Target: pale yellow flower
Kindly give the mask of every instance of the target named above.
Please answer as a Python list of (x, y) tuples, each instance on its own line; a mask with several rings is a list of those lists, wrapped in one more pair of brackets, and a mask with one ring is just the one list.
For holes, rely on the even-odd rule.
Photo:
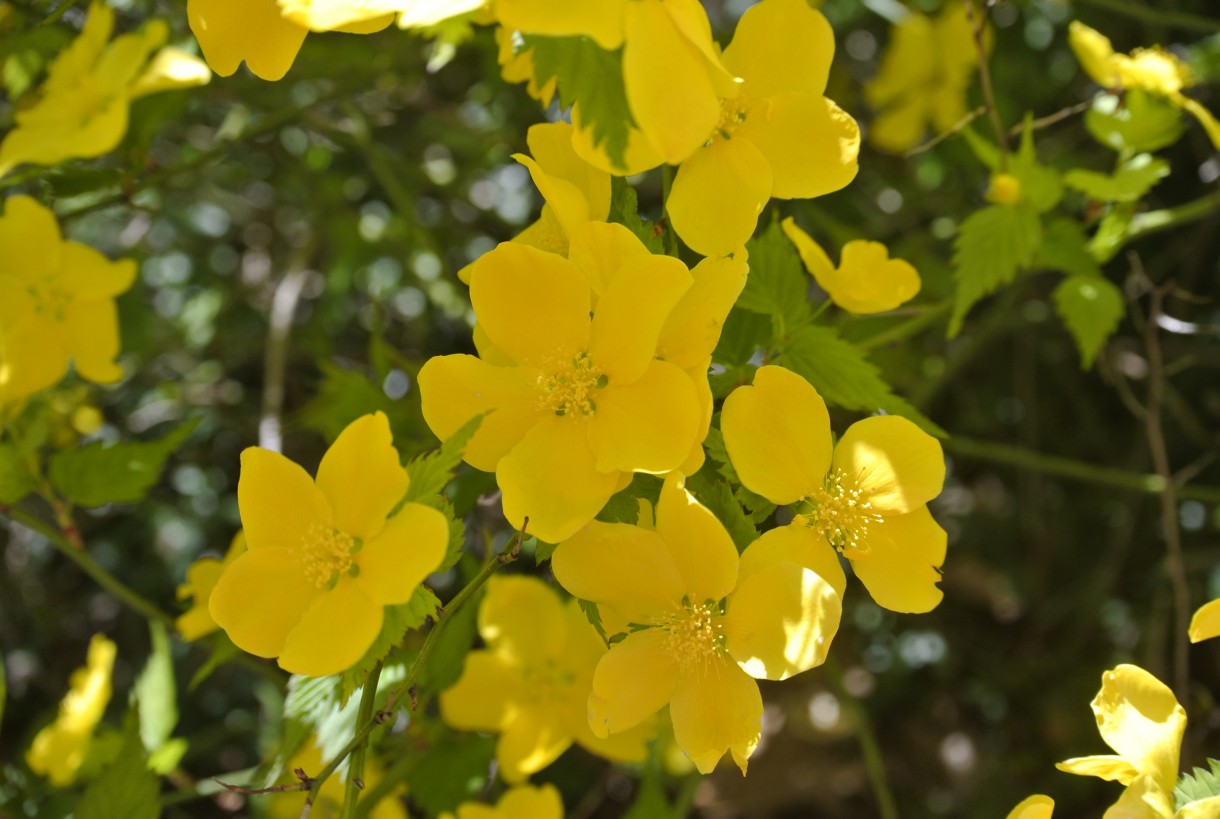
[(70, 690), (61, 703), (57, 719), (38, 733), (26, 755), (26, 762), (34, 772), (44, 775), (57, 787), (64, 787), (71, 784), (85, 759), (95, 729), (102, 717), (112, 693), (111, 676), (117, 651), (115, 644), (100, 634), (95, 634), (90, 642), (86, 667), (75, 670), (71, 677)]
[(218, 626), (211, 616), (208, 605), (212, 591), (226, 568), (247, 549), (243, 531), (239, 531), (233, 538), (223, 559), (206, 557), (194, 562), (187, 569), (185, 581), (177, 588), (177, 596), (180, 601), (191, 601), (191, 608), (176, 619), (176, 627), (184, 640), (194, 641), (216, 630)]
[(912, 265), (901, 259), (890, 259), (886, 246), (878, 242), (854, 239), (843, 246), (839, 267), (835, 267), (824, 250), (789, 217), (782, 221), (782, 230), (795, 245), (806, 268), (834, 303), (847, 311), (858, 314), (871, 314), (892, 310), (913, 298), (920, 290), (920, 276)]

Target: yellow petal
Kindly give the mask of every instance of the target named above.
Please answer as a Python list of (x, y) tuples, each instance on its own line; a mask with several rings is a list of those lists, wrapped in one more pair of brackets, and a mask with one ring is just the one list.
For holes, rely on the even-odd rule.
[(50, 94), (78, 87), (91, 73), (97, 60), (104, 51), (112, 33), (114, 21), (114, 10), (102, 2), (91, 2), (80, 35), (62, 50), (51, 65), (44, 90)]
[(907, 419), (897, 416), (876, 416), (863, 419), (850, 426), (834, 449), (832, 466), (853, 480), (872, 504), (873, 511), (885, 515), (901, 515), (918, 508), (939, 495), (944, 481), (945, 463), (940, 443)]
[(1139, 776), (1139, 772), (1124, 757), (1109, 755), (1096, 755), (1087, 757), (1073, 758), (1055, 764), (1056, 768), (1062, 771), (1078, 775), (1097, 777), (1109, 781), (1115, 781), (1125, 784), (1129, 784)]
[(937, 584), (941, 577), (939, 569), (946, 554), (947, 535), (924, 506), (904, 515), (891, 516), (870, 524), (862, 539), (864, 552), (853, 550), (846, 552), (853, 569), (878, 605), (897, 612), (922, 613), (934, 609), (944, 596)]
[[(544, 203), (538, 220), (525, 228), (512, 239), (514, 243), (527, 245), (546, 252), (567, 256), (569, 245), (567, 232), (550, 205)], [(468, 263), (458, 271), (458, 279), (468, 285), (471, 267)], [(476, 340), (476, 348), (480, 348)]]
[(627, 0), (584, 0), (580, 2), (556, 4), (547, 0), (496, 0), (495, 11), (499, 22), (507, 28), (527, 33), (549, 36), (589, 36), (604, 50), (613, 51), (622, 45)]
[(480, 635), (498, 655), (522, 667), (540, 667), (562, 656), (568, 637), (569, 622), (563, 605), (553, 589), (537, 578), (521, 575), (492, 577), (487, 586), (487, 592), (479, 608), (478, 627)]
[(676, 28), (690, 45), (702, 56), (705, 69), (717, 97), (727, 99), (739, 96), (741, 83), (722, 63), (720, 46), (714, 40), (707, 12), (700, 0), (663, 0), (664, 9), (668, 13)]
[(1198, 800), (1183, 807), (1174, 815), (1175, 819), (1220, 819), (1220, 795), (1209, 798)]
[[(553, 785), (545, 784), (540, 786), (521, 786), (512, 788), (503, 795), (496, 806), (495, 819), (563, 819), (563, 806), (561, 797), (558, 791)], [(460, 819), (469, 819), (465, 815)]]
[(841, 597), (831, 584), (814, 572), (793, 562), (774, 563), (744, 578), (729, 600), (723, 626), (729, 653), (747, 674), (758, 679), (782, 680), (823, 663), (840, 623), (842, 612)]
[[(901, 154), (919, 144), (927, 130), (928, 119), (932, 114), (928, 98), (921, 93), (901, 100), (887, 108), (874, 119), (868, 131), (868, 140), (871, 145), (880, 151), (893, 154)], [(951, 120), (946, 129), (953, 126), (961, 117)]]
[(528, 533), (546, 542), (557, 543), (572, 535), (595, 516), (616, 489), (619, 476), (617, 472), (598, 472), (588, 440), (587, 423), (578, 418), (551, 416), (543, 417), (497, 465), (497, 482), (502, 490), (504, 514), (512, 526), (519, 530), (529, 518)]
[(506, 241), (481, 257), (471, 266), (471, 301), (479, 321), (493, 343), (519, 364), (541, 366), (556, 360), (565, 360), (587, 349), (590, 323), (590, 290), (579, 269), (565, 258)]
[(364, 655), (380, 631), (384, 617), (383, 607), (370, 600), (355, 584), (341, 579), (334, 588), (317, 595), (296, 626), (289, 634), (278, 659), (279, 666), (290, 673), (312, 676), (324, 676), (338, 673), (352, 666)]
[(1119, 84), (1119, 77), (1115, 62), (1115, 53), (1110, 40), (1100, 33), (1075, 19), (1069, 25), (1069, 44), (1086, 74), (1103, 88), (1116, 88)]
[(596, 458), (595, 467), (599, 472), (621, 471), (626, 472), (639, 471), (660, 474), (676, 468), (688, 455), (695, 439), (703, 410), (693, 383), (684, 372), (668, 362), (653, 360), (639, 379), (627, 384), (611, 385), (597, 392), (596, 409), (588, 423), (588, 444)]
[(614, 163), (601, 145), (594, 142), (594, 130), (592, 126), (585, 126), (580, 115), (579, 104), (571, 108), (571, 117), (574, 128), (572, 143), (573, 149), (582, 159), (601, 171), (618, 176), (630, 176), (652, 169), (664, 162), (664, 158), (645, 134), (633, 125), (628, 127), (626, 146), (623, 152), (622, 164)]
[(578, 227), (571, 236), (569, 258), (581, 271), (598, 299), (608, 290), (613, 279), (623, 271), (630, 271), (636, 266), (654, 258), (643, 244), (630, 230), (619, 224), (599, 222), (590, 222)]
[(591, 217), (589, 202), (581, 190), (571, 182), (561, 178), (548, 175), (533, 158), (522, 154), (513, 154), (512, 158), (525, 167), (529, 173), (533, 181), (565, 233), (570, 236), (576, 227), (589, 221)]
[(208, 609), (208, 600), (224, 569), (220, 560), (213, 558), (206, 558), (196, 561), (187, 569), (185, 581), (178, 589), (178, 599), (194, 599), (192, 607), (176, 619), (175, 626), (182, 638), (187, 641), (194, 641), (218, 628)]
[(447, 551), (450, 530), (443, 514), (432, 507), (412, 502), (403, 505), (402, 509), (385, 523), (384, 528), (374, 537), (363, 544), (353, 557), (353, 563), (359, 567), (355, 582), (368, 598), (381, 605), (395, 605), (407, 602), (419, 584), (440, 565)]
[[(84, 246), (62, 240), (60, 230), (53, 211), (26, 195), (15, 195), (3, 201), (3, 214), (0, 218), (0, 245), (6, 249), (0, 256), (0, 278), (8, 278), (31, 285), (39, 284), (58, 271), (71, 277), (73, 289), (77, 289), (94, 277), (74, 276), (75, 264), (67, 267), (62, 261), (65, 248)], [(86, 255), (91, 261), (101, 256)], [(90, 271), (98, 266), (90, 262)], [(76, 258), (77, 265), (85, 258)], [(85, 295), (89, 295), (88, 291), (81, 291)]]
[(390, 512), (402, 498), (410, 482), (392, 442), (392, 436), (387, 417), (381, 412), (361, 416), (347, 426), (325, 453), (318, 470), (316, 484), (326, 498), (333, 513), (334, 526), (341, 531), (362, 539), (372, 538), (380, 532)]
[(176, 47), (168, 46), (159, 50), (135, 83), (129, 87), (128, 95), (131, 100), (154, 93), (171, 90), (200, 86), (208, 83), (211, 78), (211, 72), (204, 61)]
[(272, 546), (252, 549), (238, 557), (225, 571), (217, 583), (208, 602), (208, 608), (213, 619), (240, 649), (260, 657), (274, 657), (280, 654), (290, 633), (297, 625), (319, 590), (306, 577), (297, 561), (288, 550)]
[(827, 283), (820, 282), (838, 306), (857, 314), (868, 314), (892, 310), (914, 297), (920, 289), (920, 278), (914, 267), (904, 260), (889, 258), (887, 248), (881, 243), (859, 240), (854, 240), (844, 245), (840, 267)]
[(188, 0), (187, 7), (188, 22), (199, 43), (205, 59), (214, 72), (222, 76), (232, 76), (244, 59), (252, 73), (265, 80), (277, 80), (286, 75), (309, 29), (282, 17), (275, 0)]
[(731, 751), (734, 760), (745, 775), (749, 757), (757, 746), (761, 735), (762, 703), (757, 683), (728, 658), (718, 658), (712, 665), (694, 676), (683, 680), (673, 695), (670, 708), (676, 742), (703, 775), (710, 774), (726, 750)]
[(656, 532), (662, 538), (683, 580), (683, 590), (692, 603), (700, 604), (706, 601), (719, 602), (733, 590), (737, 582), (739, 557), (734, 543), (719, 520), (684, 488), (682, 476), (670, 474), (665, 480), (656, 509)]
[(1187, 716), (1169, 688), (1148, 672), (1134, 665), (1124, 664), (1103, 673), (1101, 688), (1091, 705), (1098, 722), (1099, 732), (1108, 745), (1142, 774), (1151, 775), (1167, 792), (1172, 792), (1178, 776), (1180, 748)]
[(692, 274), (680, 260), (669, 256), (651, 255), (632, 260), (614, 274), (598, 302), (593, 316), (589, 350), (592, 360), (608, 378), (611, 386), (629, 384), (644, 376), (655, 354), (660, 333), (672, 309), (692, 284)]
[(744, 93), (753, 101), (787, 92), (797, 92), (821, 96), (825, 88), (835, 48), (833, 31), (824, 16), (805, 0), (769, 0), (749, 7), (739, 20), (731, 43), (723, 55), (724, 64), (733, 73), (745, 80)]
[(636, 764), (642, 763), (648, 758), (648, 744), (657, 737), (659, 719), (647, 719), (632, 728), (601, 738), (594, 735), (588, 724), (586, 703), (586, 712), (582, 721), (583, 729), (576, 733), (576, 742), (593, 754), (612, 761)]
[(687, 456), (676, 470), (684, 475), (692, 475), (699, 471), (705, 461), (703, 442), (709, 433), (714, 407), (714, 400), (709, 383), (708, 376), (711, 365), (711, 357), (709, 356), (696, 366), (685, 371), (695, 388), (697, 398), (700, 408), (699, 420), (697, 425), (695, 439)]
[(770, 165), (756, 146), (745, 138), (719, 139), (693, 153), (679, 168), (666, 206), (673, 228), (686, 244), (701, 255), (710, 256), (725, 255), (746, 242), (754, 232), (759, 214), (771, 195), (773, 181)]
[(29, 316), (13, 329), (4, 334), (5, 358), (0, 364), (0, 383), (6, 391), (19, 396), (30, 395), (55, 384), (66, 374), (69, 354), (68, 343), (61, 327), (37, 314)]
[(816, 197), (839, 190), (851, 182), (857, 173), (860, 135), (858, 126), (853, 118), (828, 99), (811, 95), (791, 93), (771, 97), (748, 110), (745, 121), (734, 130), (734, 138), (751, 142), (767, 160), (772, 174), (771, 196), (783, 199)]
[[(96, 250), (75, 242), (64, 242), (60, 253), (54, 254), (60, 258), (58, 278), (64, 288), (70, 291), (77, 299), (88, 300), (112, 298), (127, 291), (135, 281), (137, 272), (134, 260), (122, 259), (112, 262)], [(23, 240), (26, 246), (39, 240), (31, 235)], [(46, 235), (40, 229), (38, 235)]]
[(589, 699), (589, 724), (595, 736), (602, 737), (629, 729), (639, 724), (668, 704), (678, 685), (678, 668), (668, 648), (667, 634), (660, 629), (648, 629), (630, 634), (620, 642), (613, 645), (597, 666)]
[(399, 27), (405, 29), (433, 26), (453, 17), (483, 9), (489, 5), (489, 0), (406, 0), (391, 0), (393, 5), (401, 8), (398, 21)]
[(1168, 791), (1151, 776), (1143, 775), (1135, 779), (1124, 791), (1118, 800), (1103, 815), (1103, 819), (1182, 819), (1181, 814), (1174, 814), (1175, 803), (1172, 785)]
[(788, 562), (807, 568), (828, 582), (841, 599), (845, 595), (846, 579), (838, 554), (817, 531), (803, 525), (792, 524), (767, 531), (740, 555), (740, 575), (742, 579), (774, 564)]
[(742, 252), (733, 256), (703, 259), (691, 272), (693, 284), (682, 296), (665, 321), (656, 345), (656, 356), (687, 370), (702, 365), (712, 354), (719, 340), (724, 321), (743, 288), (748, 274), (748, 265)]
[(1209, 110), (1192, 98), (1181, 95), (1174, 98), (1182, 108), (1192, 114), (1204, 128), (1214, 148), (1220, 151), (1220, 124)]
[(519, 783), (554, 762), (573, 742), (573, 733), (565, 724), (560, 711), (542, 705), (519, 709), (512, 720), (507, 723), (497, 743), (496, 756), (502, 777), (510, 784)]
[(1194, 643), (1220, 636), (1220, 598), (1205, 604), (1195, 611), (1190, 624), (1189, 631), (1190, 642)]
[(1008, 815), (1006, 819), (1051, 819), (1053, 814), (1054, 802), (1049, 796), (1037, 794), (1027, 798), (1013, 808)]
[(785, 505), (808, 496), (821, 487), (831, 462), (831, 446), (829, 416), (823, 401), (814, 388), (800, 376), (778, 366), (765, 366), (758, 369), (752, 386), (738, 388), (727, 397), (722, 410), (721, 425), (727, 451), (743, 485), (778, 505)]
[(418, 375), (424, 419), (439, 438), (445, 440), (477, 414), (485, 415), (466, 448), (462, 459), (476, 468), (485, 471), (494, 471), (499, 461), (545, 414), (538, 401), (537, 370), (512, 366), (493, 366), (470, 355), (436, 356), (425, 362)]
[(65, 328), (67, 332), (67, 343), (78, 373), (85, 379), (102, 384), (114, 383), (122, 377), (123, 371), (115, 361), (120, 349), (118, 315), (114, 301), (110, 299), (88, 301), (78, 300), (71, 303), (65, 312)]
[(351, 33), (373, 33), (383, 29), (393, 22), (396, 11), (404, 6), (403, 0), (277, 0), (284, 18), (315, 31), (343, 31)]
[(683, 161), (707, 141), (720, 116), (721, 106), (705, 57), (678, 26), (661, 0), (640, 0), (627, 4), (626, 39), (623, 56), (623, 68), (627, 98), (637, 125), (657, 149), (665, 161), (676, 164)]
[(331, 513), (326, 500), (309, 475), (299, 466), (278, 453), (257, 447), (249, 447), (242, 452), (238, 492), (238, 502), (248, 546), (252, 550), (272, 547), (292, 551), (305, 541), (312, 526), (330, 526)]
[(661, 621), (681, 600), (685, 592), (683, 579), (666, 544), (657, 533), (625, 524), (611, 524), (593, 521), (559, 546), (552, 555), (552, 570), (557, 581), (573, 596), (596, 603), (611, 605), (631, 623), (644, 625)]
[(446, 724), (462, 730), (501, 732), (517, 713), (516, 699), (527, 694), (527, 685), (519, 668), (494, 651), (475, 650), (467, 653), (461, 675), (455, 684), (441, 693), (439, 700), (441, 714)]
[(811, 236), (798, 226), (792, 217), (782, 219), (781, 227), (784, 233), (795, 246), (806, 269), (824, 290), (830, 291), (830, 285), (835, 279), (835, 266), (825, 251)]

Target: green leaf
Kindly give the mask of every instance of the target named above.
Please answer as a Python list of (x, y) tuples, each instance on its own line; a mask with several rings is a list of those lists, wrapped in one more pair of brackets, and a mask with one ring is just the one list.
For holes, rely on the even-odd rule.
[(1100, 143), (1117, 151), (1141, 152), (1158, 150), (1177, 142), (1184, 130), (1181, 110), (1162, 97), (1133, 88), (1126, 90), (1121, 98), (1108, 94), (1099, 95), (1085, 115), (1085, 127)]
[(746, 513), (733, 495), (733, 489), (727, 482), (705, 467), (695, 474), (687, 478), (686, 487), (696, 499), (711, 511), (724, 526), (733, 540), (739, 552), (758, 539), (759, 533), (752, 519)]
[(454, 471), (460, 463), (466, 446), (482, 421), (482, 415), (478, 415), (470, 420), (444, 442), (438, 449), (415, 458), (407, 464), (406, 469), (410, 479), (410, 485), (404, 498), (405, 502), (435, 502), (443, 492), (446, 485), (452, 478)]
[(1062, 199), (1062, 185), (1058, 172), (1052, 168), (1038, 164), (1032, 133), (1032, 115), (1027, 115), (1019, 149), (1011, 156), (1008, 170), (1021, 184), (1020, 199), (1031, 206), (1039, 213), (1045, 212), (1053, 208)]
[(957, 287), (954, 308), (948, 332), (950, 338), (957, 335), (967, 311), (980, 299), (1013, 280), (1018, 270), (1030, 264), (1041, 243), (1042, 231), (1037, 212), (1019, 202), (1014, 206), (994, 205), (975, 212), (961, 224), (955, 243), (953, 263)]
[(392, 649), (400, 644), (408, 631), (419, 627), (430, 617), (435, 617), (441, 606), (440, 601), (430, 589), (420, 585), (406, 604), (384, 607), (385, 616), (381, 631), (363, 657), (354, 665), (339, 675), (338, 695), (340, 703), (346, 703), (353, 693), (361, 688), (375, 665), (386, 657)]
[(636, 524), (639, 517), (640, 501), (644, 500), (656, 507), (663, 481), (655, 476), (637, 473), (629, 485), (612, 497), (595, 518), (601, 522)]
[(1063, 180), (1066, 185), (1083, 193), (1091, 199), (1102, 202), (1133, 202), (1139, 200), (1161, 179), (1170, 173), (1169, 162), (1142, 152), (1131, 159), (1112, 175), (1108, 175), (1081, 169), (1071, 170), (1064, 175)]
[(439, 509), (445, 517), (449, 532), (449, 540), (447, 546), (446, 555), (434, 571), (443, 572), (453, 567), (461, 559), (465, 542), (465, 526), (464, 521), (455, 517), (452, 503), (445, 502), (439, 505)]
[(592, 625), (604, 642), (608, 642), (608, 638), (601, 620), (600, 611), (595, 603), (578, 598), (577, 602), (588, 622)]
[(283, 732), (275, 754), (264, 763), (265, 783), (271, 785), (279, 781), (286, 771), (288, 761), (295, 755), (309, 738), (318, 733), (320, 726), (340, 709), (336, 676), (314, 677), (293, 675), (289, 678), (283, 708)]
[[(736, 304), (730, 311), (723, 325), (719, 341), (713, 353), (713, 359), (716, 363), (731, 367), (748, 364), (760, 348), (768, 345), (772, 331), (771, 322), (768, 316), (741, 308)], [(746, 288), (750, 288), (748, 277)]]
[(772, 316), (776, 323), (780, 338), (810, 321), (813, 314), (807, 296), (811, 279), (805, 271), (795, 248), (783, 233), (777, 220), (773, 220), (762, 234), (747, 243), (750, 271), (748, 278), (736, 304), (738, 308)]
[(434, 693), (447, 689), (456, 683), (462, 672), (466, 656), (473, 646), (477, 631), (477, 618), (481, 597), (476, 595), (474, 599), (469, 600), (448, 618), (444, 628), (438, 637), (419, 676), (420, 687)]
[(660, 233), (662, 226), (642, 220), (638, 212), (638, 197), (634, 188), (621, 177), (612, 177), (612, 196), (608, 221), (626, 226), (653, 254), (664, 254), (664, 243)]
[(176, 690), (170, 644), (165, 628), (161, 623), (153, 622), (150, 626), (152, 652), (134, 686), (133, 694), (140, 721), (140, 737), (146, 751), (150, 754), (157, 752), (171, 737), (179, 716), (176, 701)]
[(722, 433), (718, 426), (719, 422), (718, 415), (716, 421), (709, 430), (704, 442), (705, 451), (709, 459), (715, 462), (717, 473), (733, 484), (740, 484), (740, 480), (728, 454)]
[(904, 400), (895, 395), (881, 377), (876, 366), (869, 362), (861, 350), (840, 337), (832, 328), (810, 325), (799, 329), (783, 347), (776, 362), (807, 379), (828, 403), (847, 409), (873, 413), (881, 410), (906, 417), (932, 435), (944, 437), (947, 433)]
[(1099, 276), (1074, 275), (1062, 281), (1052, 294), (1057, 310), (1075, 339), (1081, 356), (1082, 368), (1088, 368), (1103, 345), (1116, 328), (1124, 313), (1123, 297), (1117, 286)]
[(776, 504), (743, 486), (738, 486), (733, 493), (736, 500), (745, 508), (754, 522), (761, 525), (776, 509)]
[(372, 381), (362, 372), (343, 368), (327, 361), (320, 361), (319, 365), (323, 378), (317, 392), (296, 414), (296, 422), (309, 429), (317, 431), (328, 441), (334, 441), (351, 422), (364, 415), (379, 411), (384, 412), (391, 421), (391, 427), (395, 426), (393, 419), (400, 413), (400, 409), (383, 391), (380, 386)]
[(142, 499), (157, 481), (168, 457), (179, 448), (199, 423), (201, 419), (192, 419), (179, 425), (163, 437), (155, 441), (118, 443), (108, 447), (99, 441), (77, 449), (58, 452), (50, 459), (49, 476), (52, 484), (62, 497), (74, 504), (93, 508), (109, 503), (135, 503)]
[(1050, 223), (1046, 228), (1043, 241), (1037, 255), (1037, 266), (1067, 273), (1094, 276), (1101, 276), (1101, 268), (1089, 249), (1089, 242), (1080, 225), (1074, 220), (1067, 218), (1061, 218)]
[(1194, 802), (1215, 797), (1220, 797), (1220, 762), (1213, 759), (1207, 758), (1208, 769), (1196, 767), (1189, 773), (1182, 773), (1179, 778), (1174, 790), (1175, 802), (1175, 812)]
[(120, 749), (115, 759), (89, 784), (76, 807), (76, 819), (156, 819), (160, 814), (160, 790), (159, 779), (147, 766), (147, 759), (140, 736), (141, 730), (137, 719), (128, 718)]
[(607, 52), (588, 37), (555, 37), (522, 35), (522, 50), (530, 51), (537, 85), (541, 88), (554, 78), (562, 107), (566, 109), (578, 104), (582, 127), (592, 129), (593, 144), (601, 147), (616, 166), (624, 167), (629, 130), (635, 123), (628, 106), (622, 68), (622, 49)]
[(427, 751), (407, 778), (407, 787), (413, 801), (430, 817), (445, 811), (453, 811), (461, 803), (473, 798), (487, 784), (487, 776), (495, 749), (496, 737), (447, 731), (430, 743)]
[(18, 502), (35, 488), (35, 481), (27, 468), (22, 454), (18, 448), (12, 444), (5, 442), (0, 444), (0, 503), (11, 504)]

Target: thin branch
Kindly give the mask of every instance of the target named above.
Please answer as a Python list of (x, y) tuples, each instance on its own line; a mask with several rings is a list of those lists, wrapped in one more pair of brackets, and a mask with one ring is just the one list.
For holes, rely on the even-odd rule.
[(947, 315), (952, 307), (952, 302), (945, 301), (938, 304), (928, 305), (917, 314), (880, 332), (857, 343), (857, 347), (863, 350), (869, 350), (886, 345), (907, 340), (928, 326), (934, 324)]
[(903, 158), (909, 158), (927, 151), (949, 138), (958, 134), (978, 117), (984, 115), (987, 111), (986, 106), (981, 106), (969, 112), (949, 129), (935, 136), (929, 140), (908, 150), (903, 154)]
[[(352, 752), (348, 770), (343, 806), (342, 819), (355, 819), (358, 799), (363, 788), (364, 764), (368, 746), (367, 735), (365, 740), (356, 746)], [(370, 673), (363, 687), (357, 715), (357, 725), (367, 723), (372, 720), (377, 688), (383, 664), (379, 662)]]
[(1124, 243), (1151, 233), (1169, 229), (1210, 216), (1220, 208), (1220, 190), (1178, 206), (1137, 214), (1132, 219)]
[[(1053, 125), (1070, 117), (1088, 110), (1094, 104), (1091, 99), (1067, 107), (1046, 116), (1031, 120), (1029, 126), (1031, 130), (1038, 130)], [(1009, 138), (1017, 138), (1022, 134), (1026, 127), (1024, 123), (1011, 127), (1008, 131)]]
[(1010, 148), (1007, 134), (999, 115), (990, 73), (984, 39), (986, 27), (986, 15), (978, 11), (973, 0), (967, 0), (965, 5), (973, 36), (973, 40), (978, 60), (978, 69), (983, 97), (989, 120), (995, 133), (999, 150), (999, 171), (1004, 172), (1007, 168), (1007, 158)]

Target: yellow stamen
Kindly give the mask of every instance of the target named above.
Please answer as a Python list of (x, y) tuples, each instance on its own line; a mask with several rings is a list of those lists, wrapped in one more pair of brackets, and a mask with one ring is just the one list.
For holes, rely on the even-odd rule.
[(683, 605), (659, 626), (666, 631), (665, 650), (676, 662), (680, 670), (686, 675), (695, 674), (706, 671), (717, 657), (726, 653), (722, 624), (722, 616), (718, 603), (693, 604), (684, 601)]
[(58, 321), (64, 321), (69, 307), (74, 300), (71, 294), (56, 286), (51, 281), (28, 286), (27, 291), (33, 302), (35, 311), (48, 316)]
[(738, 97), (730, 99), (723, 98), (720, 100), (721, 108), (720, 118), (708, 139), (708, 144), (712, 144), (719, 139), (731, 139), (735, 128), (747, 119), (743, 100)]
[(806, 499), (807, 507), (801, 512), (806, 525), (820, 532), (833, 547), (845, 553), (867, 554), (866, 537), (870, 525), (880, 523), (883, 519), (881, 515), (873, 511), (871, 502), (855, 481), (838, 468), (831, 470), (824, 481), (823, 486)]
[(294, 551), (294, 555), (300, 562), (308, 579), (312, 581), (318, 588), (326, 588), (335, 582), (342, 573), (347, 572), (353, 567), (352, 555), (360, 543), (350, 535), (328, 526), (315, 523), (310, 525), (299, 547)]
[(539, 405), (561, 416), (582, 415), (592, 415), (596, 408), (595, 397), (596, 390), (606, 385), (605, 378), (600, 370), (593, 363), (587, 353), (580, 353), (570, 359), (559, 361), (556, 366), (549, 367), (537, 377)]

